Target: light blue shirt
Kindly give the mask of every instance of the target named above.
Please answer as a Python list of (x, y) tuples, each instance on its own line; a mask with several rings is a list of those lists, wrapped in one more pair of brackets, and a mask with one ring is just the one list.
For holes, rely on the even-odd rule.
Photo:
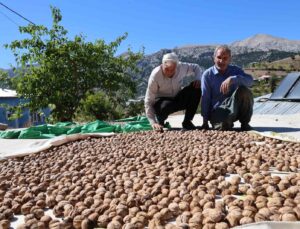
[[(227, 69), (224, 74), (221, 74), (215, 66), (213, 66), (208, 69), (203, 73), (201, 81), (202, 98), (201, 99), (201, 114), (205, 120), (210, 120), (210, 116), (212, 111), (221, 105), (224, 100), (232, 95), (232, 93), (236, 90), (238, 86), (242, 86), (250, 87), (253, 83), (253, 79), (251, 75), (247, 74), (240, 68), (236, 66), (229, 65)], [(220, 87), (223, 82), (230, 77), (233, 79), (233, 83), (230, 88), (229, 93), (225, 94), (225, 95), (220, 91)]]

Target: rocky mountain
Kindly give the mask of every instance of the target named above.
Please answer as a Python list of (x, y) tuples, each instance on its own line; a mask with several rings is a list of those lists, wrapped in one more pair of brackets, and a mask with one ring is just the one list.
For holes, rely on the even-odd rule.
[[(241, 41), (237, 41), (227, 45), (232, 49), (232, 63), (241, 67), (245, 67), (251, 63), (265, 61), (270, 62), (293, 56), (300, 52), (300, 41), (294, 41), (263, 34), (258, 34)], [(165, 53), (171, 52), (175, 52), (179, 57), (182, 62), (190, 62), (198, 64), (205, 69), (213, 65), (213, 53), (216, 45), (193, 45), (187, 46), (177, 47), (173, 49), (162, 49), (155, 53), (145, 56), (138, 64), (141, 73), (134, 78), (138, 81), (138, 95), (144, 95), (146, 89), (149, 76), (153, 68), (157, 66), (161, 63), (162, 57)]]
[(244, 47), (251, 48), (258, 51), (268, 51), (272, 49), (281, 51), (292, 52), (299, 52), (300, 48), (300, 40), (290, 40), (282, 38), (275, 37), (270, 35), (262, 34), (258, 34), (251, 37), (241, 41), (237, 41), (232, 43), (231, 46), (236, 48), (240, 47)]

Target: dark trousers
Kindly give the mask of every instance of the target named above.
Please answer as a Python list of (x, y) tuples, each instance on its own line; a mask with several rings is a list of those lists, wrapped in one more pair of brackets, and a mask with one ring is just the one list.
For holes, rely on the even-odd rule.
[(201, 96), (201, 89), (199, 88), (194, 88), (192, 84), (192, 83), (188, 86), (187, 86), (180, 91), (178, 93), (174, 98), (166, 97), (158, 97), (155, 102), (154, 107), (155, 112), (157, 120), (159, 124), (163, 125), (165, 120), (167, 119), (169, 115), (173, 113), (181, 110), (185, 110), (185, 114), (184, 121), (192, 121), (193, 118), (197, 110), (197, 108), (199, 104)]
[(233, 128), (233, 122), (239, 120), (243, 124), (247, 124), (250, 122), (253, 112), (253, 97), (252, 93), (249, 88), (243, 86), (239, 86), (234, 92), (231, 96), (225, 99), (221, 105), (212, 112), (210, 121), (214, 129), (222, 129), (224, 130)]

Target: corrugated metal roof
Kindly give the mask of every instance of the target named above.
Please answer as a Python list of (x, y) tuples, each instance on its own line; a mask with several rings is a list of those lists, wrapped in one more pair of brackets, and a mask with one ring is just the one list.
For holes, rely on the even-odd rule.
[(3, 89), (0, 88), (0, 97), (17, 97), (17, 94), (15, 90)]
[(299, 113), (300, 115), (300, 102), (292, 101), (272, 101), (268, 100), (271, 95), (272, 94), (267, 94), (269, 95), (262, 96), (255, 99), (255, 101), (253, 109), (254, 114), (267, 114), (280, 115), (295, 114)]

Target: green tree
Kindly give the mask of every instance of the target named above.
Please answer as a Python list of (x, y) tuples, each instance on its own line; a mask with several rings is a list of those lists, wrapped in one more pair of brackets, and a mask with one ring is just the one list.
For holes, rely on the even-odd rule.
[(90, 94), (83, 99), (82, 100), (76, 112), (76, 116), (75, 117), (76, 121), (91, 121), (96, 119), (103, 120), (112, 120), (121, 118), (123, 115), (123, 107), (115, 100), (102, 91), (98, 91), (98, 92), (91, 94)]
[[(12, 50), (18, 63), (23, 71), (16, 74), (23, 75), (18, 78), (16, 89), (19, 95), (26, 99), (29, 99), (28, 107), (33, 111), (50, 106), (52, 109), (52, 115), (55, 121), (70, 121), (74, 116), (75, 111), (79, 107), (80, 103), (87, 95), (99, 90), (103, 91), (107, 96), (119, 98), (121, 101), (134, 94), (136, 86), (132, 79), (131, 75), (137, 71), (136, 63), (142, 56), (141, 52), (134, 54), (129, 49), (126, 55), (116, 56), (117, 49), (121, 42), (128, 37), (126, 33), (118, 38), (114, 41), (108, 44), (103, 40), (97, 40), (94, 42), (87, 42), (82, 35), (77, 35), (72, 39), (68, 38), (66, 29), (58, 23), (63, 19), (59, 9), (51, 7), (53, 22), (51, 29), (41, 25), (30, 25), (19, 28), (21, 33), (28, 34), (28, 38), (21, 40), (16, 40), (5, 46)], [(118, 91), (121, 89), (125, 92), (121, 97)]]
[(126, 106), (125, 111), (125, 116), (128, 117), (140, 115), (143, 115), (145, 110), (144, 106), (144, 102), (142, 99), (141, 101), (133, 102), (131, 102)]
[(13, 87), (13, 83), (10, 77), (9, 78), (8, 72), (1, 70), (0, 71), (0, 88), (5, 89), (11, 89)]

